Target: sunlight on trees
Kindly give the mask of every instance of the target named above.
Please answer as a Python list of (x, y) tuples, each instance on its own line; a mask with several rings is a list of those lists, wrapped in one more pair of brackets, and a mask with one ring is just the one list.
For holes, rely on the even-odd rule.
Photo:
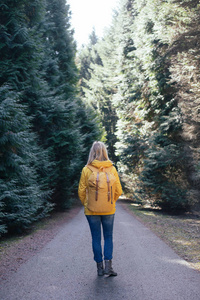
[[(154, 206), (157, 205), (167, 211), (178, 211), (187, 209), (198, 201), (199, 195), (200, 178), (198, 169), (200, 148), (199, 139), (199, 111), (200, 107), (199, 94), (199, 53), (198, 49), (199, 3), (195, 1), (158, 1), (147, 0), (141, 1), (125, 0), (121, 2), (121, 7), (113, 18), (113, 22), (110, 28), (104, 36), (95, 46), (101, 59), (101, 65), (93, 63), (91, 67), (87, 69), (90, 74), (89, 78), (84, 78), (85, 85), (84, 96), (100, 111), (102, 122), (106, 122), (108, 118), (104, 113), (109, 101), (117, 115), (115, 127), (115, 154), (119, 159), (118, 166), (126, 194), (142, 204), (147, 202)], [(109, 144), (110, 136), (105, 126), (107, 134), (107, 143)]]

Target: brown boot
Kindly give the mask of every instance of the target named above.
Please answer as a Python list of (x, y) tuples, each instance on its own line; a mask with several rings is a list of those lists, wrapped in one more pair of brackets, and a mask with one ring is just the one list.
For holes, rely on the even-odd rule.
[(105, 267), (104, 274), (110, 276), (117, 276), (117, 275), (116, 271), (115, 273), (112, 267), (112, 260), (105, 260)]
[(99, 263), (97, 263), (97, 270), (98, 276), (103, 276), (104, 274), (104, 272), (103, 261)]

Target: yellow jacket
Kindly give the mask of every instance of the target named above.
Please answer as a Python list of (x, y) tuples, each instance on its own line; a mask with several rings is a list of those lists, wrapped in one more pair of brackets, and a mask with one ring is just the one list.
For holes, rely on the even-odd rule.
[[(112, 211), (108, 213), (99, 213), (91, 212), (87, 207), (87, 197), (86, 190), (88, 187), (88, 179), (92, 172), (89, 168), (85, 167), (84, 167), (82, 171), (78, 189), (78, 194), (81, 201), (85, 208), (85, 214), (88, 215), (105, 215), (114, 214), (116, 209), (115, 208), (115, 204)], [(119, 197), (122, 193), (122, 189), (118, 174), (116, 168), (115, 169), (114, 165), (110, 172), (113, 173), (116, 178), (116, 185), (115, 190), (114, 201), (116, 202)], [(94, 160), (91, 165), (97, 168), (103, 167), (105, 168), (110, 167), (114, 164), (112, 164), (111, 160), (103, 161)]]

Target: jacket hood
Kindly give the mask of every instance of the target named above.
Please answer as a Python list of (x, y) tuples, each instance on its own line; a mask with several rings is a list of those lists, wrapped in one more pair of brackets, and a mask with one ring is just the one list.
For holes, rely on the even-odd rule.
[(95, 160), (90, 164), (93, 166), (97, 168), (99, 168), (104, 167), (105, 168), (110, 167), (114, 164), (109, 160), (103, 161)]

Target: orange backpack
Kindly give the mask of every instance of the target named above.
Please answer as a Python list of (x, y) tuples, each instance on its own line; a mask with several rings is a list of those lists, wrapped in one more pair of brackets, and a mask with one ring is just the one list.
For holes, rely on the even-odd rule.
[(88, 191), (87, 207), (90, 211), (98, 213), (108, 213), (112, 211), (114, 207), (114, 202), (115, 186), (116, 178), (113, 173), (110, 172), (113, 167), (112, 166), (108, 168), (103, 168), (103, 167), (99, 169), (95, 167), (88, 165), (87, 166), (92, 172), (88, 180), (88, 188), (87, 193)]

